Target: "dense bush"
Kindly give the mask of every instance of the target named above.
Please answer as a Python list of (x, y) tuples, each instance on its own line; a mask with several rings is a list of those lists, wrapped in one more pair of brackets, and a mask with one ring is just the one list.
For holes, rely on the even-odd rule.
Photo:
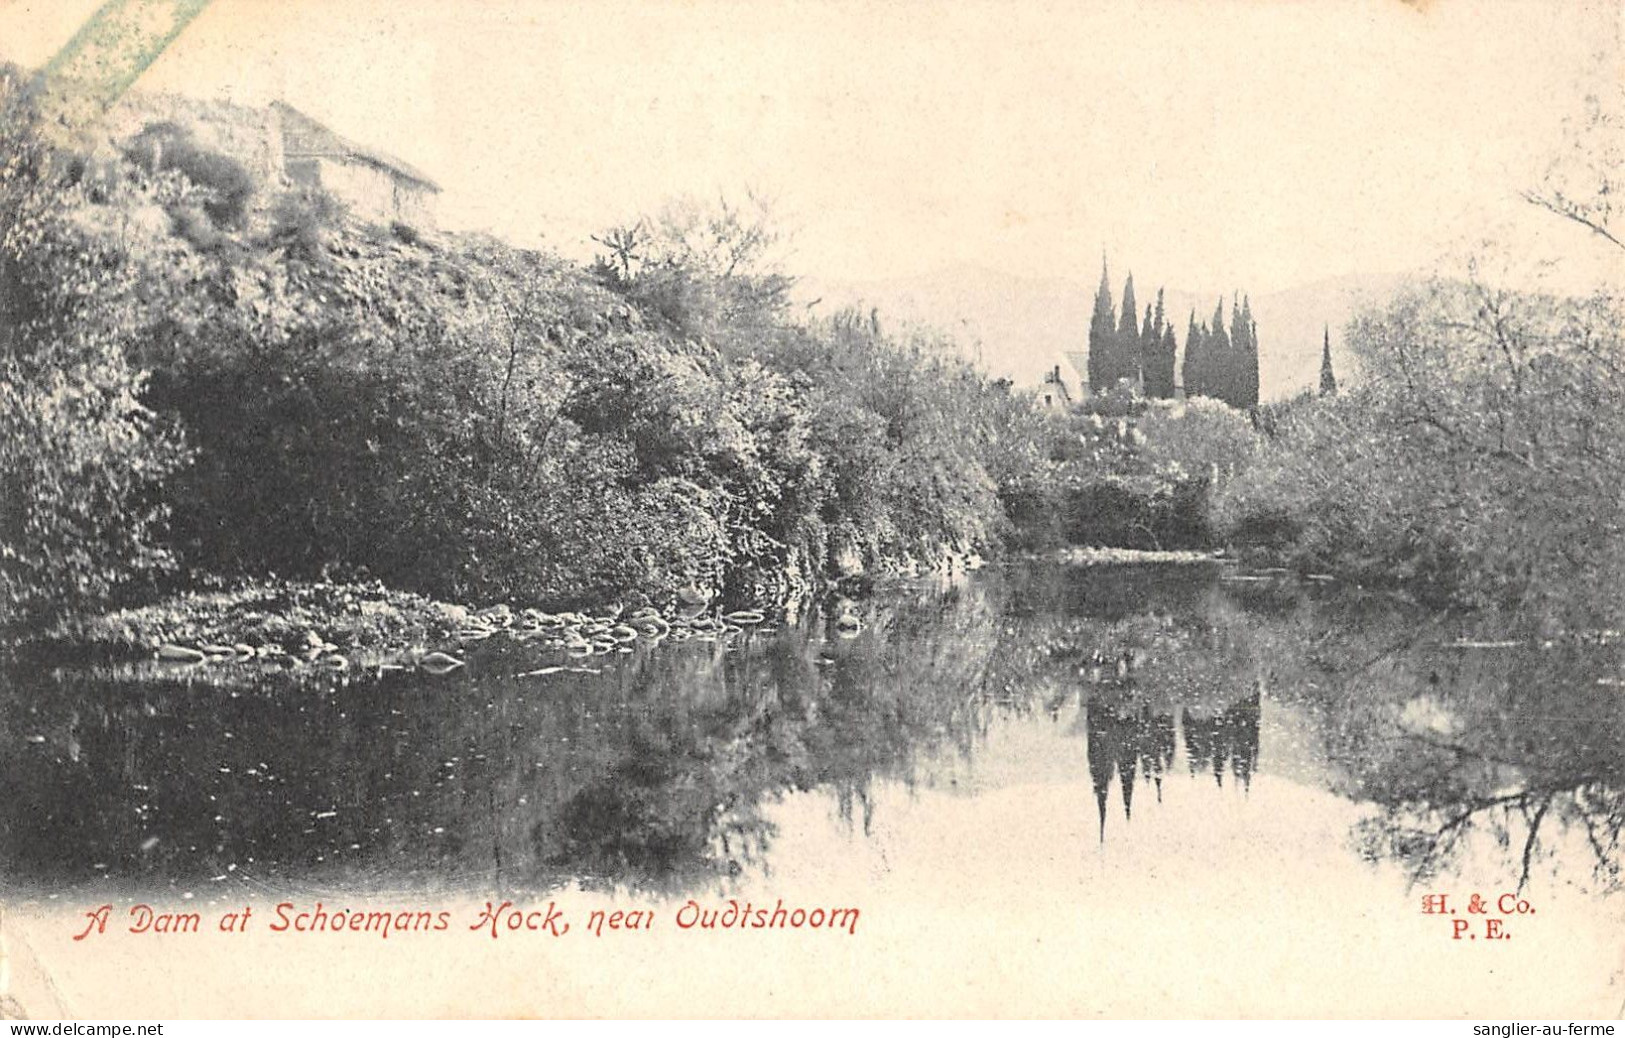
[(585, 605), (620, 599), (663, 601), (689, 585), (739, 597), (769, 595), (860, 571), (927, 564), (1008, 544), (1037, 549), (1068, 543), (1167, 549), (1239, 544), (1295, 554), (1302, 566), (1415, 586), (1467, 602), (1601, 595), (1621, 570), (1622, 323), (1618, 299), (1559, 300), (1442, 281), (1361, 319), (1348, 335), (1368, 378), (1340, 395), (1267, 408), (1256, 420), (1216, 400), (1149, 401), (1120, 390), (1059, 416), (970, 368), (952, 344), (926, 332), (886, 330), (876, 314), (794, 315), (761, 210), (685, 204), (602, 236), (605, 253), (591, 269), (485, 238), (362, 226), (321, 193), (283, 194), (247, 213), (252, 188), (173, 129), (153, 132), (97, 171), (40, 143), (26, 118), (6, 119), (0, 178), (0, 432), (0, 573), (8, 618), (73, 609), (182, 566), (209, 573), (376, 579), (443, 599)]
[[(1421, 284), (1353, 321), (1346, 335), (1364, 376), (1353, 390), (1340, 382), (1337, 397), (1296, 401), (1270, 415), (1268, 441), (1254, 466), (1219, 499), (1220, 519), (1235, 537), (1290, 546), (1303, 565), (1336, 570), (1374, 582), (1412, 586), (1440, 601), (1503, 607), (1547, 630), (1600, 624), (1618, 628), (1625, 605), (1618, 591), (1625, 578), (1625, 352), (1625, 305), (1617, 275), (1624, 247), (1616, 199), (1625, 164), (1619, 145), (1625, 120), (1625, 91), (1614, 88), (1590, 99), (1583, 118), (1571, 125), (1572, 139), (1525, 198), (1581, 232), (1567, 241), (1561, 258), (1481, 249), (1460, 277)], [(1604, 271), (1600, 287), (1588, 293), (1545, 294), (1530, 290), (1536, 270)]]
[(177, 439), (142, 402), (143, 377), (126, 359), (132, 332), (144, 320), (140, 285), (123, 257), (70, 217), (72, 203), (85, 204), (88, 190), (74, 179), (80, 166), (42, 146), (32, 128), (36, 117), (14, 74), (0, 69), (0, 627), (98, 602), (169, 567), (171, 560), (157, 539), (164, 512), (158, 486), (184, 459)]
[(1188, 401), (1149, 400), (1131, 394), (1117, 393), (1091, 398), (1042, 432), (1045, 458), (1028, 464), (1029, 477), (1012, 482), (1023, 491), (1007, 503), (1022, 545), (1040, 547), (1067, 544), (1159, 550), (1215, 547), (1216, 539), (1210, 517), (1211, 490), (1233, 478), (1247, 464), (1257, 438), (1246, 415), (1219, 401), (1202, 397)]
[[(143, 547), (109, 541), (110, 556), (135, 572), (174, 556), (190, 569), (223, 574), (371, 578), (449, 599), (585, 605), (620, 598), (663, 600), (689, 584), (744, 596), (774, 593), (827, 576), (993, 548), (1006, 528), (999, 481), (1019, 479), (1029, 400), (972, 372), (948, 347), (921, 336), (893, 336), (851, 314), (820, 321), (791, 320), (784, 301), (789, 280), (764, 260), (769, 236), (757, 219), (735, 209), (677, 208), (623, 236), (593, 271), (479, 236), (407, 235), (354, 223), (325, 195), (287, 194), (267, 200), (262, 219), (240, 220), (217, 205), (247, 197), (179, 131), (161, 128), (138, 137), (95, 194), (62, 190), (45, 200), (51, 218), (32, 241), (15, 241), (13, 273), (59, 314), (63, 342), (95, 342), (127, 384), (116, 402), (132, 456), (123, 467), (140, 472), (79, 506), (104, 537), (126, 533)], [(40, 466), (51, 454), (20, 433), (8, 438), (18, 484), (49, 486)], [(57, 356), (7, 380), (8, 393), (38, 400), (64, 375)], [(119, 281), (79, 307), (64, 256)], [(182, 470), (163, 428), (182, 429), (196, 459)], [(95, 429), (82, 407), (59, 418), (77, 437)]]
[(1435, 596), (1479, 603), (1547, 601), (1558, 614), (1612, 597), (1621, 575), (1625, 415), (1618, 403), (1625, 388), (1619, 303), (1611, 298), (1565, 299), (1494, 289), (1478, 283), (1441, 281), (1423, 286), (1354, 321), (1348, 336), (1370, 375), (1359, 387), (1286, 412), (1252, 467), (1220, 497), (1220, 519), (1239, 539), (1290, 541), (1303, 566), (1337, 569), (1370, 581), (1419, 586)]
[(200, 206), (216, 224), (229, 227), (241, 227), (257, 186), (253, 177), (242, 163), (230, 156), (200, 145), (186, 128), (170, 122), (148, 124), (128, 144), (124, 152), (131, 162), (151, 174), (174, 170), (207, 194)]

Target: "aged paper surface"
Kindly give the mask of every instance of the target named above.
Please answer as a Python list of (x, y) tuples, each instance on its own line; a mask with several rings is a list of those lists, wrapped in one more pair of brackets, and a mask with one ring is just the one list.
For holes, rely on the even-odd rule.
[[(828, 615), (790, 614), (778, 634), (677, 646), (545, 667), (516, 648), (479, 648), (436, 684), (391, 675), (291, 693), (199, 679), (142, 686), (4, 722), (17, 765), (2, 913), (8, 1015), (55, 1017), (1309, 1017), (1613, 1018), (1625, 1007), (1625, 904), (1618, 892), (1620, 770), (1562, 774), (1559, 760), (1610, 760), (1621, 720), (1616, 667), (1564, 686), (1554, 663), (1468, 655), (1471, 635), (1393, 605), (1323, 613), (1257, 589), (1279, 575), (1161, 577), (1154, 587), (1002, 569), (914, 581)], [(782, 260), (810, 314), (850, 301), (975, 339), (982, 369), (1035, 392), (1077, 378), (1103, 249), (1116, 292), (1132, 267), (1146, 303), (1166, 283), (1179, 331), (1249, 285), (1264, 347), (1263, 396), (1283, 399), (1310, 385), (1356, 298), (1490, 236), (1563, 254), (1577, 283), (1618, 262), (1573, 244), (1523, 200), (1591, 95), (1618, 90), (1620, 8), (1612, 3), (530, 3), (213, 1), (147, 56), (107, 121), (132, 134), (173, 96), (219, 105), (212, 144), (286, 178), (311, 167), (358, 212), (429, 234), (485, 233), (586, 263), (609, 247), (606, 232), (679, 197), (768, 196), (792, 233)], [(43, 67), (99, 6), (15, 1), (0, 6), (0, 59)], [(1479, 811), (1502, 812), (1428, 869), (1381, 805), (1427, 806), (1447, 829)], [(230, 136), (231, 112), (274, 113), (274, 137)], [(1451, 772), (1484, 730), (1483, 771)], [(1548, 679), (1577, 700), (1519, 698)], [(1427, 649), (1394, 645), (1415, 623), (1431, 632)], [(1406, 739), (1458, 749), (1415, 762)]]

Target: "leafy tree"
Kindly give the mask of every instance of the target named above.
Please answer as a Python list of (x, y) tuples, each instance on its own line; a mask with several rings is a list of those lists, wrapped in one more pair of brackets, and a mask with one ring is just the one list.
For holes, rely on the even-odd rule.
[(104, 244), (68, 215), (73, 207), (87, 204), (92, 190), (84, 181), (85, 160), (44, 144), (34, 102), (16, 69), (0, 69), (0, 483), (0, 625), (36, 620), (96, 602), (165, 571), (174, 563), (158, 540), (166, 511), (154, 488), (185, 461), (180, 439), (141, 402), (146, 376), (125, 358), (147, 311), (142, 284), (119, 251)]
[[(1625, 609), (1616, 590), (1625, 580), (1625, 521), (1618, 490), (1625, 481), (1625, 335), (1625, 312), (1615, 286), (1566, 297), (1497, 284), (1482, 253), (1458, 276), (1414, 285), (1350, 323), (1344, 340), (1369, 375), (1353, 387), (1339, 387), (1331, 369), (1329, 329), (1323, 339), (1322, 397), (1291, 408), (1251, 469), (1220, 497), (1219, 520), (1237, 535), (1267, 525), (1284, 531), (1303, 564), (1416, 588), (1438, 600), (1500, 609), (1513, 630), (1542, 645), (1565, 630), (1619, 629)], [(1624, 250), (1614, 199), (1625, 159), (1618, 132), (1625, 91), (1616, 89), (1590, 104), (1571, 150), (1556, 159), (1529, 201), (1585, 228), (1615, 259)]]
[(653, 215), (593, 238), (607, 250), (596, 258), (593, 271), (604, 283), (656, 311), (684, 335), (724, 339), (781, 318), (787, 307), (794, 279), (783, 272), (777, 252), (785, 238), (774, 224), (771, 202), (751, 192), (742, 205), (723, 197), (710, 204), (690, 197), (674, 199)]
[(1147, 460), (1163, 469), (1170, 478), (1226, 481), (1244, 471), (1259, 440), (1245, 416), (1213, 399), (1198, 398), (1180, 405), (1149, 408), (1136, 426), (1146, 439), (1140, 453)]
[(1625, 390), (1621, 314), (1613, 298), (1560, 299), (1469, 281), (1434, 280), (1355, 320), (1347, 338), (1372, 376), (1353, 389), (1288, 412), (1260, 459), (1220, 503), (1231, 530), (1285, 525), (1306, 566), (1340, 570), (1371, 582), (1409, 584), (1437, 597), (1487, 606), (1512, 604), (1557, 623), (1594, 623), (1598, 612), (1618, 614), (1617, 597), (1603, 590), (1625, 578), (1624, 529), (1617, 488), (1625, 478), (1625, 417), (1614, 403)]
[(1625, 91), (1615, 79), (1611, 87), (1589, 96), (1579, 119), (1568, 119), (1566, 147), (1549, 162), (1539, 184), (1523, 193), (1528, 202), (1586, 229), (1613, 251), (1625, 251), (1625, 233), (1618, 225), (1620, 212), (1618, 199), (1625, 188), (1625, 99)]

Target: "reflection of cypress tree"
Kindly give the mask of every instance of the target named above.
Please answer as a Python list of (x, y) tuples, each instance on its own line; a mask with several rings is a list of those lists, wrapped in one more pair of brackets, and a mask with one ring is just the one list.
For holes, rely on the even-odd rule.
[(1097, 805), (1101, 838), (1103, 842), (1110, 782), (1114, 771), (1119, 781), (1125, 819), (1131, 821), (1134, 790), (1140, 775), (1154, 783), (1160, 803), (1162, 779), (1174, 757), (1175, 723), (1171, 714), (1154, 714), (1147, 708), (1125, 715), (1098, 703), (1088, 703), (1085, 708), (1086, 741), (1092, 785)]
[(1244, 790), (1250, 788), (1250, 781), (1256, 770), (1259, 747), (1260, 695), (1255, 691), (1251, 696), (1233, 703), (1214, 718), (1201, 718), (1185, 710), (1182, 719), (1188, 767), (1193, 777), (1199, 769), (1212, 771), (1216, 784), (1221, 786), (1227, 765)]
[(1188, 710), (1184, 710), (1182, 718), (1187, 763), (1191, 776), (1195, 775), (1199, 769), (1205, 769), (1211, 767), (1215, 753), (1218, 729), (1216, 719), (1202, 718), (1194, 715)]
[(1220, 718), (1225, 740), (1228, 745), (1233, 773), (1244, 790), (1249, 789), (1251, 777), (1255, 773), (1259, 749), (1260, 695), (1255, 691), (1253, 695), (1230, 706)]
[(1132, 819), (1132, 800), (1138, 769), (1136, 750), (1136, 726), (1132, 720), (1117, 718), (1116, 723), (1116, 763), (1126, 822)]
[(1162, 800), (1162, 779), (1171, 766), (1175, 750), (1175, 722), (1172, 714), (1153, 714), (1147, 709), (1141, 716), (1141, 760), (1147, 776), (1155, 785), (1158, 802)]
[(1084, 720), (1089, 772), (1098, 810), (1100, 840), (1103, 844), (1109, 787), (1116, 756), (1112, 749), (1115, 719), (1104, 709), (1093, 703), (1087, 703), (1084, 709)]

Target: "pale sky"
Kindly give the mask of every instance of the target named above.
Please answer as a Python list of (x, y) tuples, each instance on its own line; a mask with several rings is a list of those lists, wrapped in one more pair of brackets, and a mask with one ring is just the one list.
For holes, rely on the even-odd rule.
[[(281, 97), (349, 136), (397, 153), (444, 184), (443, 224), (480, 227), (580, 256), (587, 234), (657, 207), (672, 195), (765, 192), (795, 236), (792, 272), (830, 279), (885, 280), (966, 262), (1018, 274), (1096, 279), (1103, 247), (1117, 269), (1132, 267), (1167, 285), (1245, 285), (1259, 293), (1344, 273), (1415, 269), (1486, 225), (1529, 219), (1517, 197), (1560, 143), (1562, 121), (1605, 76), (1619, 76), (1620, 5), (1612, 0), (1434, 0), (1421, 10), (1395, 0), (1271, 3), (1254, 0), (1149, 3), (801, 2), (686, 0), (641, 3), (448, 0), (215, 0), (138, 84), (255, 104)], [(29, 65), (45, 61), (97, 0), (0, 0), (0, 54)]]

